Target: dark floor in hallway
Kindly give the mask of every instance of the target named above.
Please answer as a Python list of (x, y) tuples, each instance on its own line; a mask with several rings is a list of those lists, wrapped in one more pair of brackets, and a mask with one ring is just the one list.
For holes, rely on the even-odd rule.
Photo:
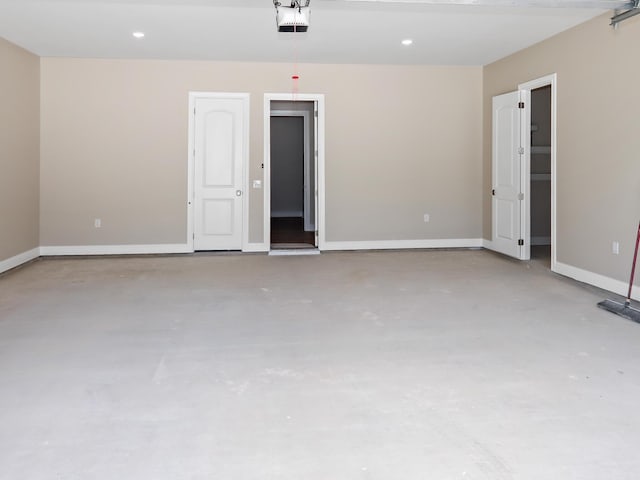
[(307, 244), (310, 248), (314, 248), (314, 242), (315, 232), (308, 232), (304, 230), (304, 219), (301, 217), (271, 217), (271, 245), (288, 244), (297, 244), (301, 246)]

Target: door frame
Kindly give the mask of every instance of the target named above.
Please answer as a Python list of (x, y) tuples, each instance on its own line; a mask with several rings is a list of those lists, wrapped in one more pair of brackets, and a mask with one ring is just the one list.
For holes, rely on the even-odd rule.
[(218, 92), (208, 92), (190, 91), (188, 95), (188, 138), (187, 197), (186, 201), (187, 213), (187, 248), (189, 252), (194, 252), (194, 230), (195, 160), (195, 107), (198, 99), (238, 99), (243, 100), (243, 130), (242, 134), (243, 150), (242, 183), (243, 187), (242, 200), (242, 252), (246, 249), (249, 242), (249, 226), (248, 222), (249, 202), (249, 164), (250, 154), (249, 150), (250, 144), (249, 140), (250, 120), (250, 93)]
[[(551, 171), (551, 271), (557, 271), (557, 250), (556, 246), (557, 238), (557, 184), (556, 180), (557, 166), (557, 72), (518, 85), (518, 89), (528, 91), (530, 96), (531, 90), (547, 86), (551, 86), (551, 149), (550, 153)], [(531, 141), (529, 137), (526, 149), (527, 153), (526, 158), (526, 166), (523, 175), (523, 181), (526, 185), (530, 185), (530, 145)], [(525, 214), (527, 218), (527, 225), (530, 225), (530, 220), (531, 204), (529, 195), (526, 195), (526, 201)], [(525, 240), (530, 246), (530, 229), (528, 228), (526, 232), (527, 237)], [(530, 121), (531, 105), (529, 105), (528, 112), (529, 123)]]
[(285, 110), (272, 110), (270, 117), (303, 117), (303, 140), (304, 144), (303, 153), (303, 162), (304, 202), (303, 207), (304, 225), (305, 231), (311, 231), (315, 231), (315, 228), (312, 230), (309, 223), (311, 214), (310, 209), (312, 192), (315, 193), (316, 185), (311, 185), (310, 147), (309, 124), (310, 126), (309, 112), (305, 111)]
[(263, 227), (264, 243), (267, 252), (271, 250), (271, 227), (270, 222), (271, 206), (270, 197), (271, 199), (270, 136), (271, 101), (297, 101), (314, 102), (317, 115), (314, 120), (315, 125), (317, 149), (315, 153), (317, 174), (316, 178), (317, 194), (316, 200), (317, 214), (316, 218), (317, 244), (319, 250), (323, 250), (326, 242), (325, 231), (325, 107), (324, 94), (316, 94), (296, 93), (294, 98), (291, 93), (265, 93), (263, 109), (264, 142), (263, 163), (264, 206), (263, 215)]

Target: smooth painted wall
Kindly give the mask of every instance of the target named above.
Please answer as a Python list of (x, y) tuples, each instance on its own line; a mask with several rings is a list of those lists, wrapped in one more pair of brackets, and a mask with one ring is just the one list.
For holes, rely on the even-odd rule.
[(10, 258), (38, 247), (39, 241), (39, 102), (40, 62), (38, 57), (5, 40), (0, 37), (0, 261)]
[[(48, 246), (186, 243), (188, 91), (250, 92), (251, 96), (249, 180), (263, 179), (263, 94), (291, 92), (291, 64), (138, 60), (114, 60), (43, 58), (42, 63), (41, 245)], [(299, 92), (326, 95), (326, 235), (327, 241), (480, 238), (482, 233), (482, 67), (332, 65), (299, 65)], [(251, 243), (263, 243), (263, 189), (249, 189), (249, 237)], [(102, 228), (94, 229), (94, 218), (102, 219)], [(431, 214), (431, 223), (423, 222), (423, 213)]]
[[(637, 58), (640, 41), (640, 17), (625, 21), (615, 30), (609, 26), (609, 14), (605, 14), (534, 46), (485, 67), (484, 72), (484, 146), (483, 229), (485, 238), (491, 239), (491, 96), (518, 89), (519, 84), (557, 72), (557, 256), (558, 262), (622, 281), (628, 280), (637, 224), (640, 216), (640, 136), (638, 132), (638, 119), (640, 115), (640, 95), (636, 92), (640, 81), (640, 63)], [(612, 243), (620, 240), (620, 255), (612, 255)]]
[(271, 116), (271, 217), (303, 217), (304, 203), (304, 117), (291, 117)]
[[(316, 185), (315, 172), (315, 132), (316, 128), (315, 109), (313, 101), (299, 101), (295, 102), (289, 101), (271, 101), (271, 112), (284, 111), (300, 111), (307, 112), (309, 117), (307, 134), (309, 145), (309, 183), (312, 187)], [(315, 226), (316, 194), (310, 194), (309, 217), (310, 226), (315, 230)], [(273, 171), (272, 173), (272, 182), (273, 180)], [(273, 192), (273, 184), (272, 189)]]

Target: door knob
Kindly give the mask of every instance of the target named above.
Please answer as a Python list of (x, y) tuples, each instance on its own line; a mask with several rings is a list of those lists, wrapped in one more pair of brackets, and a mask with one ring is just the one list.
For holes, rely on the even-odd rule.
[(242, 195), (242, 191), (240, 190), (236, 190), (236, 196), (238, 196), (238, 197)]

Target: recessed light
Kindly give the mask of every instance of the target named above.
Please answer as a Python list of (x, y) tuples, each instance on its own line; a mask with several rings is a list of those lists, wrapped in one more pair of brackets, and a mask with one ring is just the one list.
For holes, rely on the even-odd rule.
[(406, 46), (412, 45), (413, 41), (414, 40), (408, 39), (403, 39), (401, 43)]
[(133, 32), (133, 34), (132, 34), (134, 37), (139, 39), (144, 37), (146, 35), (142, 32)]

